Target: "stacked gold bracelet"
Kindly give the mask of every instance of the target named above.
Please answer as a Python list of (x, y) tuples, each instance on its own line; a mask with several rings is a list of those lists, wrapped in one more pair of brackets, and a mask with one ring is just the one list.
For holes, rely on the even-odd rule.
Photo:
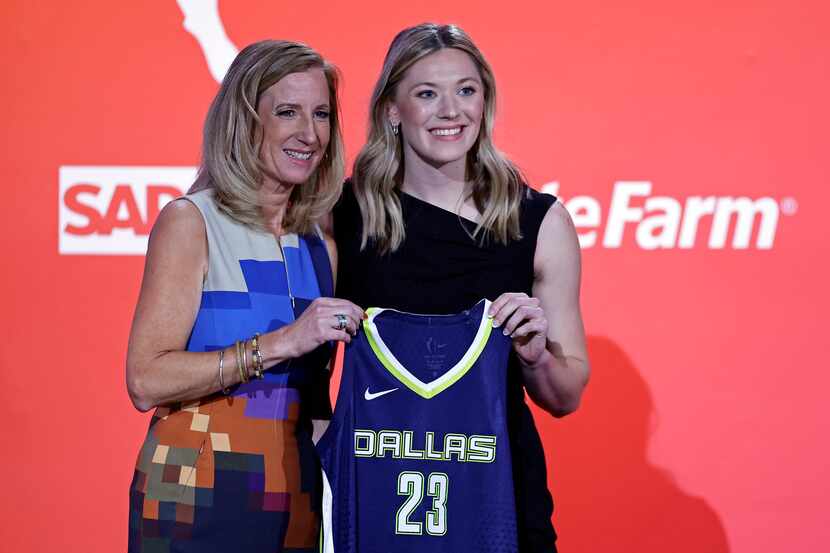
[[(256, 333), (252, 338), (248, 340), (235, 342), (236, 366), (242, 383), (246, 383), (250, 381), (251, 377), (251, 368), (256, 378), (264, 378), (264, 362), (259, 343), (260, 334)], [(221, 350), (219, 360), (219, 379), (223, 392), (227, 394), (229, 389), (225, 387), (223, 374), (224, 356), (224, 351)], [(249, 343), (251, 348), (251, 365), (249, 365), (248, 358), (248, 351)]]
[(251, 338), (252, 354), (252, 359), (254, 363), (254, 373), (257, 378), (263, 378), (264, 367), (262, 354), (259, 347), (259, 333), (257, 333)]
[(245, 352), (245, 344), (241, 341), (236, 341), (235, 343), (237, 367), (240, 377), (240, 381), (243, 383), (247, 383), (249, 380)]

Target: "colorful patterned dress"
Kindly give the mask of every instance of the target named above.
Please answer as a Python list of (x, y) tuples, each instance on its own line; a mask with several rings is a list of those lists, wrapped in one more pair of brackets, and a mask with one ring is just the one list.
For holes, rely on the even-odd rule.
[[(228, 396), (217, 394), (196, 401), (156, 409), (138, 459), (130, 493), (129, 552), (274, 552), (313, 551), (319, 537), (319, 464), (311, 439), (312, 405), (323, 397), (319, 380), (326, 377), (327, 345), (311, 353), (269, 369), (263, 379), (236, 386)], [(274, 235), (249, 229), (218, 211), (210, 189), (186, 196), (201, 211), (207, 230), (209, 266), (203, 287), (201, 303), (186, 350), (191, 351), (215, 351), (258, 333), (264, 333), (293, 322), (317, 296), (332, 296), (332, 274), (324, 241), (316, 236), (284, 235), (278, 243)], [(235, 368), (234, 356), (225, 359), (226, 367)]]

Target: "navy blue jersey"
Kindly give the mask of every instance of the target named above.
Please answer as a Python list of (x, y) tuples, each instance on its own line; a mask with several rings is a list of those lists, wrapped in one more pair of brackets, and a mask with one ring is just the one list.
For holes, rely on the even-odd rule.
[(510, 451), (506, 427), (506, 374), (510, 340), (499, 330), (493, 331), (487, 311), (491, 302), (484, 300), (466, 312), (449, 316), (417, 315), (372, 307), (362, 329), (346, 348), (339, 394), (331, 424), (317, 445), (324, 473), (323, 523), (321, 550), (325, 553), (517, 552), (516, 524)]

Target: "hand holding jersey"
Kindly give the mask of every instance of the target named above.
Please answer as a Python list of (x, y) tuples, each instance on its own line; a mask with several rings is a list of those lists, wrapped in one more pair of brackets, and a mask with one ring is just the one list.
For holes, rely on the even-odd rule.
[(502, 333), (513, 340), (513, 346), (523, 364), (531, 365), (538, 361), (540, 357), (545, 351), (547, 342), (548, 322), (539, 299), (531, 297), (524, 293), (505, 293), (500, 296), (492, 303), (489, 313), (493, 320), (494, 329), (503, 327)]
[(286, 343), (292, 344), (297, 351), (293, 352), (295, 356), (311, 351), (323, 343), (330, 341), (343, 341), (348, 343), (356, 332), (364, 315), (363, 311), (353, 303), (346, 300), (335, 298), (322, 297), (314, 300), (292, 325), (285, 327), (283, 339), (289, 337)]

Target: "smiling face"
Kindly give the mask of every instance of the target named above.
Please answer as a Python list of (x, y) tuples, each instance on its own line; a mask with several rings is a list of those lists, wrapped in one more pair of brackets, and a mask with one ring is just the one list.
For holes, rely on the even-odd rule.
[(404, 160), (412, 160), (415, 155), (428, 164), (439, 167), (455, 163), (464, 164), (468, 153), (475, 143), (478, 136), (485, 104), (484, 88), (479, 70), (470, 55), (459, 49), (445, 48), (423, 58), (412, 65), (397, 86), (394, 97), (388, 108), (389, 122), (394, 125), (399, 123), (403, 142)]
[(261, 120), (263, 135), (259, 155), (266, 168), (265, 183), (280, 186), (291, 186), (307, 182), (323, 158), (329, 143), (331, 129), (330, 124), (331, 111), (328, 85), (323, 69), (313, 68), (306, 71), (288, 74), (262, 93), (256, 110)]

